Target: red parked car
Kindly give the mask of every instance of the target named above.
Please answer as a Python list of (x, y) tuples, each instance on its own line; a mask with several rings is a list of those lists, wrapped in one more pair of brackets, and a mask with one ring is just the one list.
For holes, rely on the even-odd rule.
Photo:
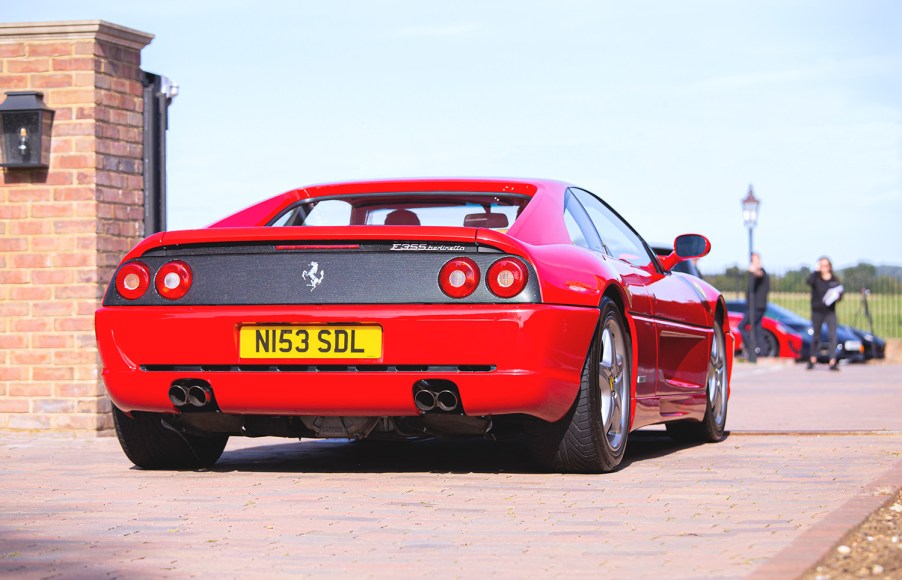
[(438, 179), (345, 183), (305, 187), (266, 200), (204, 229), (158, 233), (139, 243), (120, 263), (96, 316), (96, 332), (119, 439), (128, 458), (142, 468), (195, 468), (216, 462), (230, 435), (340, 438), (521, 434), (542, 466), (564, 472), (612, 471), (621, 461), (630, 431), (663, 421), (674, 438), (716, 442), (724, 437), (733, 347), (725, 302), (718, 291), (701, 280), (669, 272), (680, 261), (705, 255), (711, 247), (706, 237), (694, 234), (677, 237), (671, 254), (658, 259), (638, 234), (598, 196), (562, 182), (538, 180)]
[[(764, 332), (764, 344), (759, 346), (760, 352), (758, 356), (791, 358), (796, 359), (800, 357), (803, 341), (802, 336), (770, 317), (765, 315), (762, 319), (762, 328)], [(738, 353), (742, 352), (744, 346), (741, 332), (739, 327), (743, 318), (743, 312), (729, 311), (728, 316), (733, 335), (735, 352)]]

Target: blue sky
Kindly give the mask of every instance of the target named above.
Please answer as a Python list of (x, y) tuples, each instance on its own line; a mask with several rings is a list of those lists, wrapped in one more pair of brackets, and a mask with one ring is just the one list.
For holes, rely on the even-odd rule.
[(143, 69), (170, 77), (181, 89), (169, 113), (169, 224), (171, 229), (199, 227), (261, 199), (301, 185), (350, 179), (416, 176), (498, 176), (547, 177), (573, 182), (603, 196), (650, 241), (670, 241), (677, 233), (698, 232), (710, 237), (714, 249), (701, 265), (709, 271), (745, 261), (748, 247), (739, 204), (751, 182), (762, 204), (754, 242), (768, 267), (797, 267), (827, 253), (839, 267), (859, 262), (902, 265), (902, 3), (891, 0), (614, 1), (285, 1), (161, 0), (138, 3), (104, 0), (4, 2), (0, 21), (102, 19), (156, 35), (143, 54)]

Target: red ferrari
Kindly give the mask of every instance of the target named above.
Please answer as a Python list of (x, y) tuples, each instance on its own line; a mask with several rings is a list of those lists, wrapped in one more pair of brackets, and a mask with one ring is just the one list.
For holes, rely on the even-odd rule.
[(151, 469), (196, 468), (215, 463), (231, 435), (335, 438), (521, 435), (541, 466), (560, 472), (607, 472), (620, 464), (630, 431), (661, 422), (679, 440), (718, 441), (724, 438), (733, 348), (725, 301), (717, 290), (695, 277), (670, 272), (682, 260), (704, 256), (711, 249), (707, 238), (692, 234), (677, 237), (671, 254), (658, 259), (639, 235), (600, 197), (565, 183), (544, 180), (438, 179), (344, 183), (306, 187), (268, 199), (201, 230), (158, 233), (142, 241), (121, 261), (96, 316), (96, 333), (118, 436), (126, 456), (139, 467)]
[[(801, 353), (803, 341), (800, 335), (787, 328), (777, 320), (765, 315), (762, 319), (762, 327), (764, 331), (764, 344), (759, 347), (760, 351), (759, 356), (772, 357), (799, 358)], [(735, 353), (740, 354), (743, 350), (744, 345), (740, 327), (744, 314), (740, 312), (730, 311), (728, 315), (733, 335)], [(746, 325), (746, 332), (750, 325)]]

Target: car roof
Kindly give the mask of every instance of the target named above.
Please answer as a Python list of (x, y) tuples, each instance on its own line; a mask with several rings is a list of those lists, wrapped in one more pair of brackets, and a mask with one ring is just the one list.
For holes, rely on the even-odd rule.
[(276, 213), (296, 203), (335, 196), (419, 193), (484, 193), (490, 195), (515, 195), (526, 196), (532, 199), (521, 216), (508, 232), (515, 237), (519, 234), (523, 240), (532, 243), (539, 243), (546, 239), (560, 243), (569, 240), (563, 221), (551, 227), (545, 222), (529, 228), (516, 225), (532, 214), (554, 214), (559, 205), (562, 212), (564, 192), (573, 185), (560, 181), (548, 179), (499, 178), (446, 178), (420, 178), (355, 181), (310, 185), (291, 190), (264, 200), (211, 224), (210, 228), (262, 225)]
[(504, 193), (533, 196), (544, 190), (556, 190), (561, 191), (573, 185), (564, 182), (546, 179), (497, 178), (417, 178), (413, 179), (394, 179), (354, 181), (308, 185), (285, 193), (284, 195), (291, 196), (298, 200), (306, 198), (338, 195), (380, 193), (428, 192), (471, 192)]

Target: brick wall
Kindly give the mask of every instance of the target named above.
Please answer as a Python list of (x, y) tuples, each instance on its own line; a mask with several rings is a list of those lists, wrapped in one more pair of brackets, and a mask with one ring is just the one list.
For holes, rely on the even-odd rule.
[(143, 121), (140, 52), (153, 36), (100, 21), (26, 24), (0, 24), (0, 91), (35, 90), (43, 92), (46, 105), (55, 110), (49, 170), (4, 169), (0, 175), (0, 429), (43, 429), (92, 432), (110, 429), (109, 403), (98, 375), (98, 360), (93, 331), (93, 314), (118, 260), (141, 237), (143, 218), (142, 142)]

